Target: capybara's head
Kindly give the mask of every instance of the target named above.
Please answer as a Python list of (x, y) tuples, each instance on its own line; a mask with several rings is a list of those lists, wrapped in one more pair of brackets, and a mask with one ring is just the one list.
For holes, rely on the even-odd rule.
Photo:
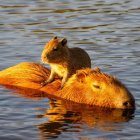
[(46, 64), (51, 63), (61, 63), (61, 61), (63, 62), (67, 57), (68, 56), (68, 52), (67, 41), (65, 38), (61, 39), (58, 39), (56, 35), (55, 37), (54, 37), (47, 43), (46, 44), (42, 52), (41, 58), (43, 62), (44, 63), (48, 63)]
[[(71, 77), (66, 84), (65, 88), (64, 86), (64, 91), (69, 91), (64, 93), (65, 98), (70, 99), (70, 101), (72, 96), (73, 98), (72, 100), (77, 102), (91, 104), (91, 105), (95, 105), (103, 107), (115, 108), (128, 109), (134, 109), (135, 107), (135, 101), (132, 95), (128, 90), (118, 79), (114, 77), (104, 73), (98, 68), (94, 69), (88, 69), (78, 70), (76, 74)], [(73, 97), (72, 95), (73, 93)]]

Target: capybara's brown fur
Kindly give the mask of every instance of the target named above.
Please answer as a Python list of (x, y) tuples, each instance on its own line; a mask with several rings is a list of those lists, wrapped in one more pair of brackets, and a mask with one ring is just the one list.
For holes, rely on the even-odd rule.
[(68, 48), (67, 44), (67, 40), (65, 38), (61, 39), (59, 39), (56, 37), (54, 37), (46, 44), (42, 53), (41, 58), (43, 62), (50, 65), (51, 67), (51, 73), (49, 77), (44, 83), (49, 83), (53, 81), (56, 74), (61, 77), (62, 77), (62, 80), (61, 87), (63, 87), (65, 83), (71, 75), (72, 75), (77, 72), (75, 71), (84, 68), (90, 68), (91, 66), (91, 61), (89, 56), (83, 49), (79, 48)]
[(112, 76), (109, 75), (102, 72), (101, 71), (99, 68), (94, 69), (90, 69), (89, 68), (85, 69), (77, 71), (77, 73), (70, 78), (66, 84), (63, 90), (58, 92), (58, 96), (62, 97), (68, 100), (71, 100), (75, 102), (81, 103), (85, 103), (90, 105), (103, 106), (101, 107), (120, 108), (129, 108), (134, 107), (134, 99), (133, 97), (126, 87), (117, 79)]
[(61, 83), (61, 79), (57, 79), (43, 87), (41, 87), (40, 82), (44, 80), (50, 73), (50, 71), (46, 68), (38, 64), (33, 63), (29, 62), (25, 62), (4, 70), (0, 72), (0, 84), (3, 85), (9, 85), (18, 87), (34, 89), (38, 91), (38, 90), (42, 92), (42, 91), (48, 94), (68, 100), (70, 100), (78, 103), (85, 104), (94, 105), (102, 107), (115, 108), (130, 109), (135, 108), (135, 101), (132, 95), (124, 85), (119, 81), (115, 78), (100, 71), (100, 69), (91, 69), (89, 68), (81, 70), (78, 70), (77, 73), (72, 76), (66, 83), (63, 89), (61, 91), (60, 89)]

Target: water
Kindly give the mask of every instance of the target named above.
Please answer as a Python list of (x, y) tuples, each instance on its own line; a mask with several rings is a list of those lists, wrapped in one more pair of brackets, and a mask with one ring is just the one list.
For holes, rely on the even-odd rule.
[(136, 100), (136, 108), (135, 112), (124, 112), (120, 110), (107, 111), (103, 111), (99, 109), (94, 109), (90, 107), (67, 103), (59, 100), (53, 103), (47, 98), (41, 99), (41, 100), (23, 97), (13, 91), (0, 87), (0, 139), (7, 140), (23, 140), (27, 139), (34, 140), (55, 139), (62, 140), (66, 139), (71, 140), (108, 140), (129, 139), (137, 140), (140, 136), (139, 129), (140, 131), (140, 89), (139, 85), (140, 81), (140, 18), (140, 4), (139, 0), (89, 0), (85, 1), (81, 0), (35, 0), (21, 0), (0, 0), (0, 70), (14, 65), (20, 62), (29, 61), (40, 62), (40, 55), (44, 45), (52, 36), (56, 35), (61, 37), (65, 37), (68, 39), (69, 47), (80, 47), (86, 50), (89, 54), (92, 60), (92, 67), (99, 66), (103, 71), (116, 76), (127, 86), (134, 96)]

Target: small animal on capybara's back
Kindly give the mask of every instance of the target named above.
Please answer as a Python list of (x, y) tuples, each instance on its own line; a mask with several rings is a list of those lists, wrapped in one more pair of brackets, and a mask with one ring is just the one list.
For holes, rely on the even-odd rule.
[(56, 74), (60, 77), (62, 77), (62, 79), (61, 88), (62, 88), (68, 79), (68, 78), (72, 76), (76, 71), (77, 70), (84, 68), (90, 68), (91, 66), (91, 61), (89, 56), (87, 52), (84, 50), (80, 48), (68, 48), (67, 43), (67, 39), (63, 38), (64, 39), (59, 39), (56, 37), (54, 37), (46, 44), (41, 56), (43, 63), (49, 64), (51, 67), (51, 73), (49, 77), (46, 81), (44, 81), (42, 85), (44, 85), (53, 81)]

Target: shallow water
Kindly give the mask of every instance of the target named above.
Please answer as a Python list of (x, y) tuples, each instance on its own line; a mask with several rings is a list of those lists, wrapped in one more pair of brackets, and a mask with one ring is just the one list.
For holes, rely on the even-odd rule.
[(0, 70), (14, 65), (20, 62), (29, 61), (40, 62), (40, 55), (44, 45), (52, 36), (56, 35), (61, 37), (65, 37), (68, 39), (69, 47), (80, 47), (86, 50), (89, 54), (92, 60), (92, 67), (99, 66), (103, 71), (116, 76), (127, 86), (134, 96), (136, 100), (136, 108), (135, 112), (125, 112), (121, 110), (114, 110), (112, 111), (96, 109), (90, 107), (67, 103), (60, 101), (52, 102), (47, 98), (39, 100), (30, 98), (26, 98), (14, 93), (14, 91), (8, 90), (0, 86), (0, 139), (7, 140), (23, 140), (28, 139), (32, 140), (47, 139), (92, 140), (132, 139), (138, 140), (140, 136), (139, 129), (140, 131), (140, 85), (140, 30), (140, 4), (139, 0), (89, 0), (85, 1), (81, 0), (46, 0), (21, 0), (23, 1), (15, 0), (0, 0)]

